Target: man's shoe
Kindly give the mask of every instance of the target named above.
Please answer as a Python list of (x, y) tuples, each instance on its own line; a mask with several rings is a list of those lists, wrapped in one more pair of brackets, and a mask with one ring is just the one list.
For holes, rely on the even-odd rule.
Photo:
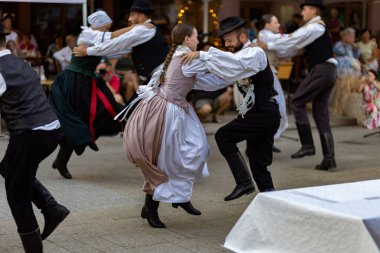
[(232, 193), (225, 197), (224, 200), (226, 201), (230, 201), (239, 198), (244, 195), (247, 194), (249, 194), (255, 191), (255, 188), (251, 180), (247, 181), (247, 182), (236, 185), (236, 186), (232, 192)]
[(305, 156), (311, 156), (315, 155), (315, 150), (314, 146), (302, 146), (300, 150), (299, 150), (295, 153), (291, 155), (291, 158), (295, 159), (304, 157)]

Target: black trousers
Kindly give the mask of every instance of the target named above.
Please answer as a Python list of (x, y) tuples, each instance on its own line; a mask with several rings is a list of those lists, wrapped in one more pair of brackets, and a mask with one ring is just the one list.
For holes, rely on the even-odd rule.
[(330, 63), (325, 62), (315, 66), (301, 83), (295, 93), (290, 106), (294, 114), (296, 122), (302, 124), (309, 124), (306, 108), (306, 103), (312, 101), (312, 111), (315, 122), (319, 132), (331, 132), (328, 107), (328, 102), (330, 94), (334, 86), (336, 78), (336, 66)]
[(32, 207), (32, 200), (33, 184), (39, 163), (52, 153), (58, 145), (59, 130), (46, 131), (38, 130), (31, 130), (15, 135), (11, 135), (5, 155), (0, 165), (0, 173), (5, 179), (5, 184), (8, 203), (17, 226), (19, 233), (27, 233), (35, 230), (39, 227)]
[(240, 116), (219, 129), (216, 133), (215, 138), (219, 149), (223, 156), (240, 151), (238, 150), (237, 143), (246, 140), (247, 142), (247, 151), (251, 170), (253, 178), (258, 186), (259, 190), (274, 188), (271, 175), (267, 168), (272, 162), (273, 157), (272, 148), (274, 140), (274, 136), (279, 127), (280, 121), (280, 116), (278, 104), (268, 101), (256, 108), (252, 109), (243, 117)]

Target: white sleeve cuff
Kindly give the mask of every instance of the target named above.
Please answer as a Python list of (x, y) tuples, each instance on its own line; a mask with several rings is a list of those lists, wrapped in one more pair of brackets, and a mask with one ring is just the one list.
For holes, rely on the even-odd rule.
[(94, 47), (88, 47), (87, 50), (87, 54), (88, 56), (92, 56), (96, 54)]
[(211, 55), (207, 52), (203, 51), (199, 51), (199, 59), (202, 60), (206, 61), (206, 60), (210, 59)]
[(272, 42), (268, 42), (267, 46), (268, 48), (268, 50), (273, 50), (274, 48), (274, 43)]

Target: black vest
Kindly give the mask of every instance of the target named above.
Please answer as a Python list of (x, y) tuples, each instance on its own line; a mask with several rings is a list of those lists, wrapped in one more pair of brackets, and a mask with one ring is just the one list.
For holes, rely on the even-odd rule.
[(0, 58), (0, 71), (6, 83), (6, 90), (0, 99), (1, 102), (0, 107), (1, 113), (6, 123), (10, 134), (15, 134), (41, 126), (43, 126), (58, 119), (52, 110), (40, 83), (40, 80), (37, 72), (26, 63), (20, 59), (12, 55), (6, 55)]
[(331, 37), (328, 31), (325, 26), (325, 30), (324, 34), (312, 43), (305, 47), (305, 54), (309, 67), (309, 69), (311, 69), (316, 65), (325, 62), (330, 58), (334, 57), (333, 52), (333, 45)]
[(169, 50), (168, 46), (164, 40), (163, 36), (161, 34), (157, 29), (155, 34), (153, 38), (146, 42), (137, 46), (132, 48), (132, 57), (134, 66), (139, 76), (146, 77), (144, 78), (149, 79), (153, 73), (152, 73), (155, 68), (164, 62)]
[[(274, 79), (273, 74), (268, 61), (267, 66), (264, 70), (263, 70), (252, 76), (244, 80), (248, 80), (246, 81), (254, 84), (255, 102), (255, 103), (253, 108), (257, 108), (270, 98), (274, 96), (279, 95), (278, 94), (274, 88)], [(240, 92), (245, 96), (246, 94), (242, 88), (238, 86)], [(252, 111), (251, 109), (248, 113)]]

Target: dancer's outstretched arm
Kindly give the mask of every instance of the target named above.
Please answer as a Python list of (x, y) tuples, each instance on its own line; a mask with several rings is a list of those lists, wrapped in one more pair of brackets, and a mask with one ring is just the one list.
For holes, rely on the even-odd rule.
[(75, 56), (80, 57), (88, 55), (92, 55), (103, 56), (119, 54), (123, 51), (123, 54), (130, 52), (133, 47), (142, 44), (151, 39), (155, 35), (156, 31), (156, 27), (149, 27), (143, 24), (139, 24), (131, 28), (128, 32), (124, 33), (116, 38), (110, 40), (103, 43), (99, 43), (87, 48), (84, 46), (79, 46), (74, 48), (73, 52)]
[(189, 53), (185, 55), (181, 58), (184, 64), (190, 63), (193, 59), (197, 59), (204, 64), (204, 68), (205, 68), (210, 72), (216, 75), (230, 83), (252, 76), (263, 70), (267, 67), (268, 62), (267, 57), (265, 53), (262, 48), (256, 47), (249, 47), (245, 48), (234, 54), (234, 53), (222, 51), (213, 47), (211, 47), (208, 52), (198, 51)]

